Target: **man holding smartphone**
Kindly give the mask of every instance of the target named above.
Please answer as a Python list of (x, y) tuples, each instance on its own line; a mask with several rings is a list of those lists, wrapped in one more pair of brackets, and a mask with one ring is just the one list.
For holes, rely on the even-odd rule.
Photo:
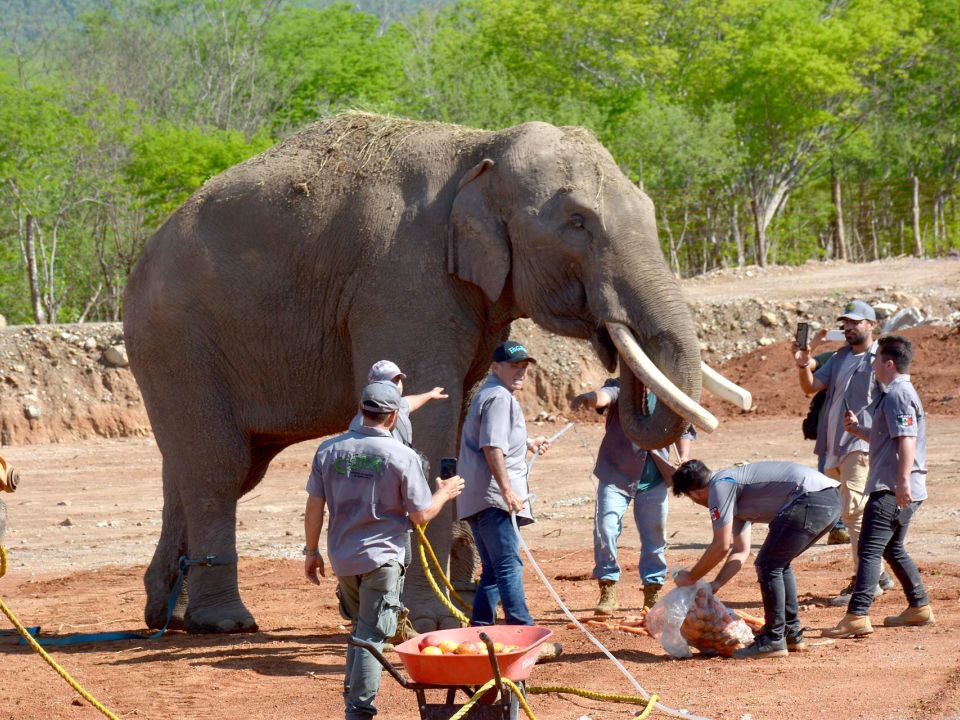
[[(864, 494), (869, 468), (869, 443), (845, 431), (844, 416), (848, 410), (854, 413), (862, 427), (869, 430), (871, 418), (868, 408), (880, 391), (872, 368), (877, 346), (873, 336), (877, 318), (872, 307), (864, 301), (854, 300), (847, 304), (837, 319), (843, 331), (846, 344), (814, 373), (809, 346), (793, 348), (799, 374), (799, 386), (808, 395), (826, 389), (825, 408), (820, 420), (827, 425), (818, 432), (814, 453), (824, 458), (824, 473), (840, 481), (842, 516), (850, 534), (853, 572), (855, 577), (858, 560), (857, 550), (866, 498)], [(853, 580), (830, 603), (841, 607), (849, 602), (853, 589)], [(884, 586), (893, 586), (892, 580), (884, 572), (875, 591), (880, 595)]]

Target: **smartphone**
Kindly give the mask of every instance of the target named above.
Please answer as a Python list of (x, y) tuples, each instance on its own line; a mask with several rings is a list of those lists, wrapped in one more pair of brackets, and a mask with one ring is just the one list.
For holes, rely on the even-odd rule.
[(796, 344), (799, 349), (807, 349), (809, 346), (809, 333), (810, 327), (808, 322), (799, 322), (797, 326), (796, 335)]
[(448, 479), (457, 475), (457, 458), (446, 457), (448, 458), (441, 458), (440, 463), (440, 479)]

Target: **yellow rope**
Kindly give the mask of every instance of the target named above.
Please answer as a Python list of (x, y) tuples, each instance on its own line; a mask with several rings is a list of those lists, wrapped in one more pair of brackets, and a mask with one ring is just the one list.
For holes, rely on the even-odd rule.
[(425, 542), (420, 542), (418, 545), (421, 563), (425, 577), (437, 596), (444, 605), (459, 622), (464, 626), (469, 625), (469, 618), (452, 604), (444, 594), (436, 582), (428, 566), (424, 546)]
[[(472, 706), (476, 704), (484, 694), (494, 686), (496, 682), (494, 678), (484, 684), (449, 720), (459, 720), (466, 716)], [(529, 719), (530, 720), (536, 720), (536, 719), (521, 690), (513, 681), (507, 678), (502, 678), (503, 684), (513, 692), (517, 697), (520, 705)]]
[[(59, 675), (70, 684), (72, 688), (76, 691), (94, 707), (111, 720), (118, 720), (118, 717), (104, 706), (78, 684), (35, 640), (2, 600), (0, 600), (0, 609), (24, 638)], [(5, 576), (7, 564), (6, 549), (0, 545), (0, 577)]]
[(603, 700), (621, 703), (641, 705), (645, 704), (648, 706), (638, 718), (646, 718), (652, 711), (659, 697), (655, 694), (646, 699), (638, 695), (631, 695), (611, 694), (571, 687), (560, 686), (527, 687), (528, 694), (546, 694), (550, 693), (569, 694), (596, 700)]
[[(461, 606), (472, 612), (472, 606), (463, 599), (458, 593), (445, 573), (428, 540), (425, 533), (427, 525), (414, 525), (417, 531), (420, 541), (421, 547), (425, 547), (431, 561), (440, 577), (449, 591), (451, 596), (459, 602)], [(426, 563), (424, 562), (424, 567), (426, 570)]]

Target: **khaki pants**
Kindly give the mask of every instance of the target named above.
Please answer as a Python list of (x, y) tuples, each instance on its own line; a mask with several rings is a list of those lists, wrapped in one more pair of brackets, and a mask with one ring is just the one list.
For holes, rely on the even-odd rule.
[(867, 498), (864, 493), (869, 470), (869, 453), (856, 451), (848, 454), (844, 457), (839, 467), (828, 469), (826, 474), (840, 482), (842, 517), (850, 535), (854, 575), (859, 562), (858, 553), (859, 540), (864, 512)]

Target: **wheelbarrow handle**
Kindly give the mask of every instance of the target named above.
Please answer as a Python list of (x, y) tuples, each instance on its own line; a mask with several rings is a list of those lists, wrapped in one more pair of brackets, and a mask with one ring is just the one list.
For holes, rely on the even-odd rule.
[(395, 666), (387, 659), (377, 647), (368, 641), (357, 638), (353, 636), (349, 636), (347, 640), (348, 644), (367, 650), (402, 687), (407, 688), (410, 684), (408, 680), (402, 676)]
[(492, 640), (485, 632), (481, 631), (478, 636), (487, 648), (488, 657), (495, 677), (497, 689), (501, 692), (501, 697), (506, 697), (505, 688), (502, 681), (499, 665)]

